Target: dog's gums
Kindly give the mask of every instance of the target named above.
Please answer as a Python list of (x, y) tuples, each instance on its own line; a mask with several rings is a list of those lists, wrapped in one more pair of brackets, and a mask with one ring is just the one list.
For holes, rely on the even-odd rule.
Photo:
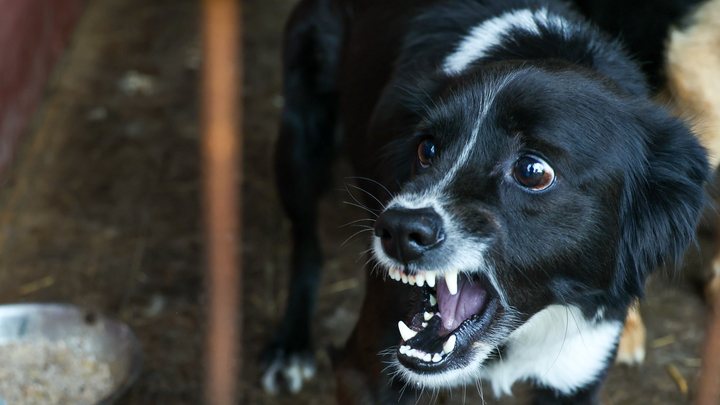
[(498, 307), (498, 303), (488, 283), (481, 276), (454, 271), (446, 272), (440, 275), (431, 271), (420, 271), (413, 274), (407, 274), (401, 269), (394, 267), (387, 271), (391, 279), (419, 287), (414, 292), (415, 303), (413, 314), (407, 323), (402, 320), (397, 323), (402, 340), (397, 351), (398, 360), (406, 367), (423, 372), (439, 372), (450, 366), (451, 359), (462, 360), (474, 346), (482, 345), (481, 339), (490, 319)]

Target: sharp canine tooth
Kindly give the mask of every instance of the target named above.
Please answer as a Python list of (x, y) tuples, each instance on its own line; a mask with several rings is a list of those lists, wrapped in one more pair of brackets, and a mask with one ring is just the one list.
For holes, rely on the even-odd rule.
[(407, 277), (408, 279), (409, 284), (414, 285), (415, 285), (416, 280), (415, 276), (413, 276), (411, 275)]
[(432, 358), (432, 355), (428, 353), (423, 356), (423, 361), (428, 362), (430, 362)]
[(458, 272), (456, 271), (450, 271), (445, 273), (445, 281), (447, 285), (449, 291), (451, 295), (456, 295), (457, 293), (457, 284)]
[(435, 272), (428, 271), (427, 273), (426, 271), (425, 278), (427, 283), (429, 287), (435, 287), (436, 276)]
[(432, 361), (435, 362), (439, 362), (442, 358), (442, 357), (439, 353), (435, 353), (432, 358)]
[(418, 332), (411, 330), (403, 321), (399, 321), (398, 323), (398, 327), (401, 335), (404, 341), (407, 341), (411, 339), (416, 336)]
[(433, 317), (434, 313), (424, 312), (423, 316), (425, 321), (428, 321)]
[(407, 275), (404, 273), (401, 274), (401, 279), (404, 284), (407, 284), (408, 280)]
[(455, 335), (451, 335), (448, 339), (443, 345), (443, 350), (445, 353), (449, 353), (454, 349), (456, 341), (456, 337)]
[(430, 297), (430, 302), (431, 306), (435, 306), (437, 304), (437, 300), (435, 296), (431, 294)]

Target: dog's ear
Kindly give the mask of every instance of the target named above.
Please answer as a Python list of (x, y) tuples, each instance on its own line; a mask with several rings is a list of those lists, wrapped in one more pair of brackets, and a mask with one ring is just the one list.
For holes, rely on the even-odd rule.
[(685, 123), (670, 117), (660, 107), (645, 109), (640, 115), (640, 125), (645, 137), (645, 157), (643, 167), (638, 170), (631, 170), (626, 174), (625, 185), (619, 212), (620, 245), (615, 287), (616, 296), (641, 296), (647, 276), (657, 268), (668, 262), (679, 263), (685, 250), (694, 237), (695, 228), (707, 199), (704, 186), (709, 176), (709, 169), (705, 150)]

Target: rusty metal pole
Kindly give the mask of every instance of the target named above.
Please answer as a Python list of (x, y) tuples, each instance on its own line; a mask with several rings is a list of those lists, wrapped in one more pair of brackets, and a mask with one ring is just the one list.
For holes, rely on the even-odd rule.
[(242, 178), (241, 165), (241, 89), (242, 80), (241, 51), (241, 17), (240, 0), (203, 0), (203, 36), (204, 64), (202, 84), (202, 120), (203, 198), (207, 238), (208, 298), (208, 321), (205, 372), (205, 403), (209, 405), (235, 405), (239, 396), (237, 385), (239, 378), (241, 322), (242, 312), (240, 307), (241, 273), (238, 246), (241, 227), (240, 186)]
[(697, 405), (716, 405), (720, 404), (720, 291), (714, 295), (714, 301), (711, 306), (709, 317), (709, 322), (705, 340), (705, 348), (702, 362), (701, 375), (697, 400)]

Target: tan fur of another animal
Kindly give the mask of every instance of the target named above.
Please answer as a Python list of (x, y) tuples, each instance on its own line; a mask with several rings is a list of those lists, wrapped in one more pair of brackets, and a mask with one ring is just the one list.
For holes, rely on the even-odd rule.
[(625, 327), (622, 333), (618, 348), (618, 352), (616, 356), (616, 362), (629, 365), (638, 365), (642, 363), (645, 357), (646, 337), (646, 331), (639, 312), (639, 302), (637, 299), (631, 307), (626, 318)]
[[(710, 0), (699, 7), (691, 16), (688, 27), (682, 29), (673, 28), (670, 33), (666, 56), (667, 93), (670, 97), (670, 104), (680, 116), (691, 120), (702, 143), (708, 150), (710, 161), (714, 169), (720, 164), (720, 0)], [(720, 245), (707, 271), (706, 293), (709, 302), (714, 302), (713, 298), (720, 295)]]

